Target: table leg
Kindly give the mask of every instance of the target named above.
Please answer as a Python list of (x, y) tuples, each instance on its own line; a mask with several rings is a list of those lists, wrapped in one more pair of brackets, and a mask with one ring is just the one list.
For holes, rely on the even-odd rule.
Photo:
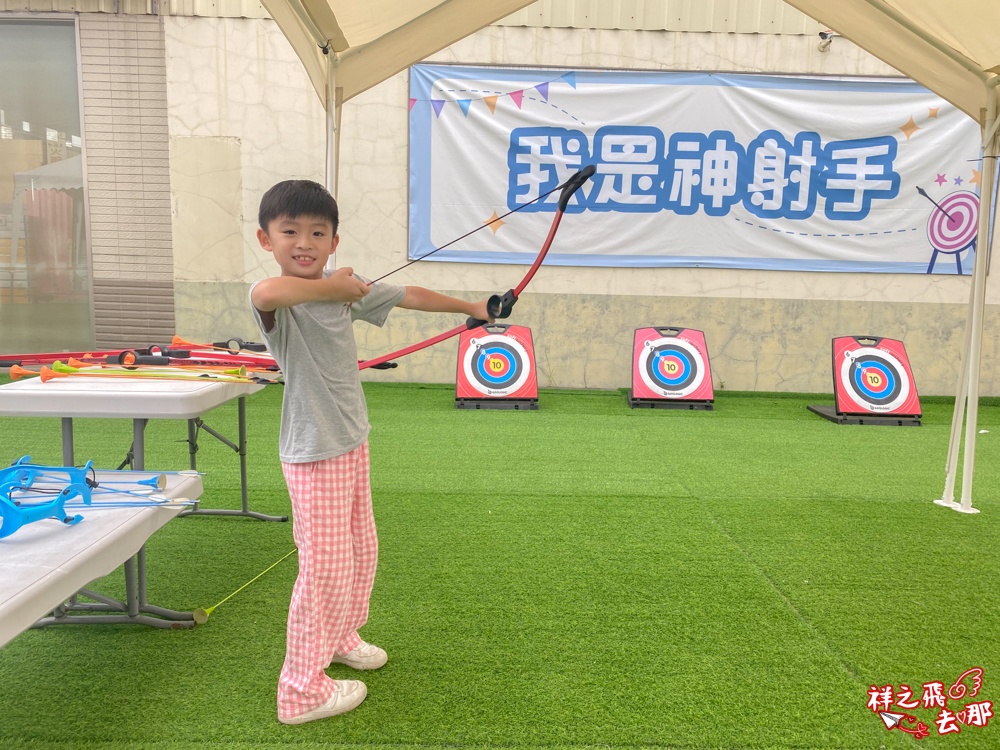
[(242, 511), (249, 512), (248, 503), (247, 457), (246, 401), (245, 397), (238, 398), (238, 438), (240, 462), (241, 490)]
[[(187, 440), (189, 448), (189, 469), (197, 471), (197, 452), (198, 448), (197, 443), (198, 419), (187, 419), (187, 426), (188, 438)], [(200, 499), (194, 502), (189, 511), (179, 514), (184, 515), (198, 511), (200, 503)]]
[(126, 589), (126, 610), (128, 617), (133, 618), (139, 616), (139, 602), (136, 565), (136, 558), (130, 558), (124, 564), (124, 569)]
[(148, 420), (139, 418), (133, 420), (133, 469), (139, 471), (144, 471), (144, 431)]
[[(136, 555), (138, 607), (139, 611), (146, 614), (151, 614), (166, 619), (185, 622), (194, 620), (194, 612), (182, 612), (149, 604), (147, 598), (147, 584), (145, 547), (143, 546)], [(188, 625), (178, 625), (178, 627), (188, 627)]]
[[(146, 602), (146, 575), (145, 552), (143, 546), (137, 554), (123, 563), (126, 593), (124, 602), (83, 588), (68, 601), (54, 610), (52, 615), (41, 619), (31, 627), (37, 628), (55, 625), (78, 624), (140, 624), (160, 628), (182, 629), (195, 627), (194, 613), (178, 611), (150, 605)], [(95, 601), (79, 602), (80, 595)]]
[(63, 460), (65, 468), (74, 466), (74, 449), (73, 426), (73, 421), (71, 417), (62, 417), (62, 440)]
[(198, 515), (215, 515), (251, 517), (259, 520), (284, 522), (288, 520), (288, 516), (273, 516), (249, 510), (247, 467), (247, 448), (246, 397), (238, 397), (238, 445), (232, 442), (224, 436), (204, 423), (200, 418), (189, 420), (188, 428), (190, 448), (191, 468), (196, 470), (197, 429), (203, 429), (218, 440), (238, 453), (240, 462), (241, 492), (241, 509), (205, 509), (196, 504), (189, 510), (182, 511), (179, 516)]

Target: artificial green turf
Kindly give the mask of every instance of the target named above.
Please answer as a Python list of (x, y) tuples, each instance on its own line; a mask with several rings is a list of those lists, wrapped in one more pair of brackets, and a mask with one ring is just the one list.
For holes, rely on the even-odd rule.
[[(277, 748), (816, 748), (990, 748), (999, 745), (996, 727), (964, 727), (961, 736), (938, 736), (930, 709), (911, 711), (931, 726), (931, 736), (918, 743), (884, 725), (866, 706), (869, 685), (950, 681), (974, 665), (986, 671), (980, 701), (1000, 698), (1000, 645), (997, 638), (1000, 408), (988, 401), (981, 410), (975, 493), (976, 517), (954, 513), (930, 502), (941, 493), (952, 405), (943, 399), (925, 399), (922, 428), (837, 426), (808, 412), (805, 405), (831, 402), (831, 396), (717, 393), (715, 411), (629, 410), (622, 392), (542, 391), (539, 412), (455, 410), (453, 387), (367, 383), (380, 566), (365, 638), (388, 648), (391, 662), (380, 672), (364, 674), (370, 697), (348, 716), (287, 728), (275, 721), (274, 693), (284, 649), (284, 620), (295, 571), (294, 555), (219, 607), (206, 625), (186, 631), (96, 625), (28, 631), (0, 650), (0, 748), (58, 747), (167, 750), (190, 747)], [(150, 602), (180, 609), (213, 606), (292, 549), (290, 524), (197, 516), (170, 522), (148, 544)], [(248, 399), (252, 509), (287, 514), (288, 503), (275, 454), (281, 391), (275, 386)], [(0, 456), (60, 462), (59, 420), (5, 419)], [(231, 450), (203, 434), (198, 465), (206, 471), (204, 506), (237, 507), (239, 467)], [(103, 420), (77, 420), (77, 458), (115, 467), (131, 440), (130, 424)], [(147, 431), (147, 467), (185, 468), (184, 423), (152, 422)], [(235, 404), (205, 416), (216, 430), (234, 432)], [(120, 573), (94, 588), (121, 593)], [(337, 665), (333, 677), (358, 676)]]

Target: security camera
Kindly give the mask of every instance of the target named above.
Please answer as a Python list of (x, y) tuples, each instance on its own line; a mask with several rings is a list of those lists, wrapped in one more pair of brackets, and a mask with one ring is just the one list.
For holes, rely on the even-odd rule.
[(824, 52), (828, 51), (831, 45), (833, 38), (841, 36), (841, 35), (831, 30), (827, 30), (821, 31), (818, 34), (821, 39), (821, 41), (818, 46), (819, 51)]

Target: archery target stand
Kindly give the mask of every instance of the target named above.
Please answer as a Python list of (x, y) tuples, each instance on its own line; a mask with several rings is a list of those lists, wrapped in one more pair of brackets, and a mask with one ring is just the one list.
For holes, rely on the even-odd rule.
[(462, 333), (460, 337), (456, 381), (456, 409), (538, 410), (538, 392), (531, 331), (527, 327), (502, 324), (488, 324)]
[(851, 424), (897, 426), (921, 426), (921, 410), (917, 391), (904, 346), (901, 341), (873, 336), (846, 336), (835, 338), (832, 342), (835, 406), (807, 406), (809, 410), (824, 418), (839, 424)]
[(713, 410), (714, 393), (706, 342), (702, 331), (674, 327), (649, 327), (636, 329), (634, 334), (632, 386), (627, 395), (629, 408), (655, 408), (701, 410)]

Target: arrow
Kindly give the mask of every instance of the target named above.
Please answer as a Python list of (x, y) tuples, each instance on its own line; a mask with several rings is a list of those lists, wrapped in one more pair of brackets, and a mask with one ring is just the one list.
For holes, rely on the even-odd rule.
[(919, 186), (917, 186), (916, 189), (919, 194), (926, 198), (936, 206), (950, 221), (954, 221), (953, 217), (946, 211), (935, 201)]
[(58, 372), (69, 372), (81, 370), (87, 370), (95, 372), (128, 373), (133, 373), (139, 370), (145, 372), (169, 373), (173, 372), (198, 373), (217, 373), (242, 377), (246, 377), (248, 368), (244, 365), (230, 367), (223, 365), (205, 365), (187, 366), (179, 363), (174, 365), (132, 365), (128, 367), (119, 367), (111, 366), (105, 363), (92, 363), (71, 358), (64, 363), (58, 360), (52, 364), (52, 369)]
[(39, 375), (43, 383), (58, 378), (94, 377), (101, 378), (143, 378), (177, 380), (208, 380), (219, 382), (254, 383), (251, 378), (208, 373), (199, 374), (195, 372), (187, 373), (182, 372), (176, 373), (148, 372), (135, 371), (115, 372), (111, 371), (97, 372), (80, 371), (75, 368), (64, 366), (57, 370), (44, 366), (37, 372), (16, 366), (10, 367), (10, 374), (13, 381), (26, 376)]
[(216, 608), (230, 599), (267, 573), (279, 564), (297, 551), (294, 547), (292, 550), (249, 581), (227, 596), (215, 605), (205, 608), (196, 609), (193, 613), (193, 619), (198, 624), (204, 624), (208, 619)]

